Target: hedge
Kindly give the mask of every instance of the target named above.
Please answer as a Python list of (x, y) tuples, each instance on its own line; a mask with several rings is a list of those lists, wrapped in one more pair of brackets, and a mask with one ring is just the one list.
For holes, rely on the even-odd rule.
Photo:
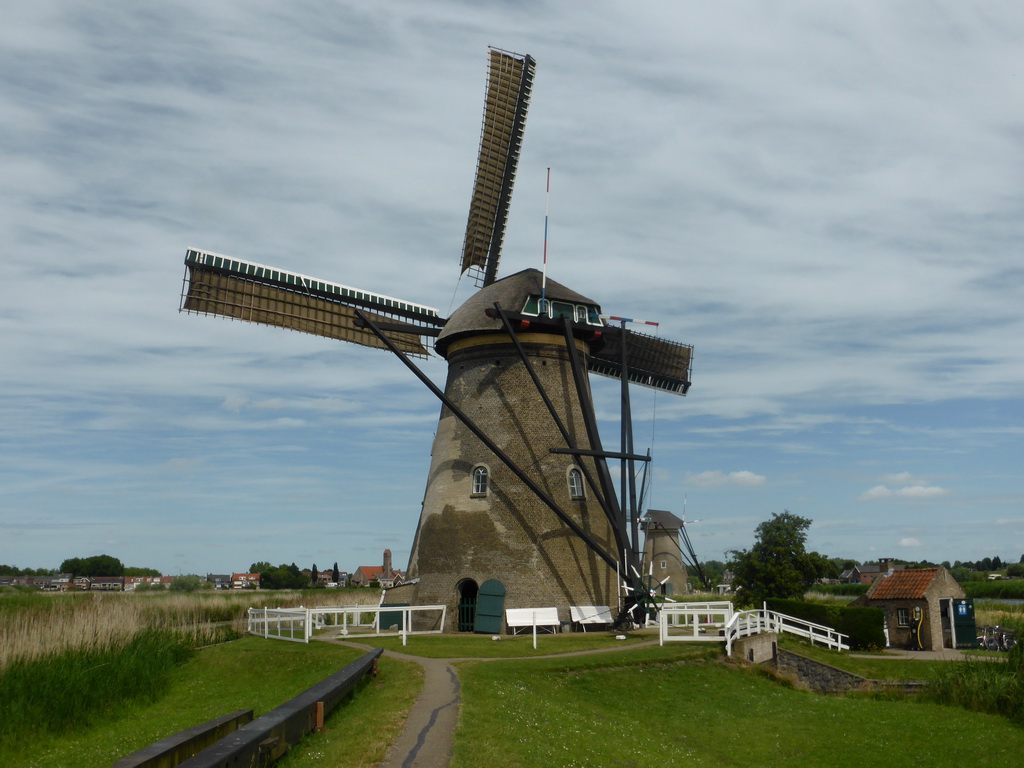
[(814, 623), (828, 626), (849, 637), (849, 643), (852, 650), (867, 650), (884, 648), (886, 644), (884, 631), (885, 611), (880, 608), (842, 606), (831, 604), (813, 603), (791, 599), (773, 599), (767, 601), (768, 609)]

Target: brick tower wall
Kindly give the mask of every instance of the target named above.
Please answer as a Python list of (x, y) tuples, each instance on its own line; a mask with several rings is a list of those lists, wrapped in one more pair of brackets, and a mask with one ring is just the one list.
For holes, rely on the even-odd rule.
[[(414, 597), (406, 591), (401, 597), (417, 604), (446, 604), (449, 608), (447, 629), (455, 629), (460, 582), (472, 578), (478, 585), (495, 578), (506, 587), (505, 608), (558, 607), (560, 621), (569, 622), (569, 605), (617, 605), (616, 572), (610, 568), (445, 407), (437, 428), (422, 512), (409, 563), (409, 578), (420, 578)], [(513, 346), (493, 336), (471, 338), (468, 345), (449, 349), (446, 394), (545, 491), (614, 557), (615, 549), (613, 532), (590, 487), (585, 485), (585, 500), (570, 499), (568, 470), (577, 465), (571, 455), (550, 453), (552, 447), (567, 447)], [(521, 336), (538, 374), (569, 432), (581, 447), (589, 447), (564, 340), (556, 336)], [(480, 464), (489, 469), (489, 487), (487, 495), (473, 496), (473, 469)], [(597, 476), (592, 460), (584, 458), (593, 477)]]

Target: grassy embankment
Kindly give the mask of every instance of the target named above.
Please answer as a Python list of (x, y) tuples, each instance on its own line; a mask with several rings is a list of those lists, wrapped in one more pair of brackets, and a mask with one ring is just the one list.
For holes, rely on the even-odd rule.
[[(761, 674), (704, 658), (719, 651), (713, 646), (628, 647), (604, 633), (541, 637), (535, 652), (530, 638), (413, 637), (405, 652), (444, 657), (508, 655), (518, 657), (508, 661), (458, 663), (463, 695), (462, 717), (453, 766), (500, 764), (505, 766), (642, 765), (669, 760), (687, 765), (780, 765), (796, 761), (809, 766), (887, 759), (896, 751), (937, 767), (981, 760), (989, 765), (1016, 765), (1024, 747), (1024, 731), (1005, 719), (917, 701), (822, 697), (789, 688)], [(310, 646), (248, 638), (196, 652), (185, 664), (173, 668), (162, 694), (153, 703), (142, 701), (109, 710), (89, 728), (58, 734), (25, 734), (17, 740), (0, 739), (0, 765), (97, 767), (181, 728), (237, 708), (270, 709), (343, 665), (358, 653), (317, 643)], [(418, 671), (390, 660), (382, 666), (382, 678), (362, 690), (356, 707), (345, 707), (328, 722), (328, 733), (310, 738), (285, 759), (287, 768), (330, 765), (372, 765), (380, 758), (417, 690)], [(827, 661), (871, 677), (931, 677), (929, 663), (855, 659), (822, 651)], [(616, 649), (606, 654), (545, 659), (524, 657), (599, 647)], [(380, 639), (379, 644), (400, 646), (398, 639)]]
[[(248, 637), (198, 651), (185, 663), (170, 670), (166, 686), (155, 701), (137, 701), (123, 707), (109, 710), (87, 728), (76, 728), (42, 734), (22, 732), (16, 739), (0, 739), (0, 765), (24, 768), (106, 768), (119, 758), (176, 732), (234, 710), (251, 708), (258, 717), (342, 668), (345, 664), (361, 655), (362, 651), (321, 643), (307, 645)], [(417, 665), (384, 659), (379, 666), (379, 677), (365, 681), (350, 704), (342, 707), (327, 721), (325, 734), (310, 737), (281, 764), (294, 768), (369, 766), (379, 762), (400, 729), (405, 714), (418, 691), (422, 675)]]
[[(73, 594), (59, 595), (6, 590), (0, 593), (0, 745), (0, 765), (18, 765), (4, 758), (5, 751), (31, 749), (68, 734), (84, 733), (166, 699), (179, 669), (191, 659), (196, 649), (240, 636), (247, 606), (312, 604), (317, 598), (339, 603), (340, 593), (261, 592), (178, 594)], [(346, 602), (371, 598), (365, 593), (343, 594)], [(261, 686), (261, 678), (255, 674), (246, 681), (254, 688)]]
[(949, 766), (980, 763), (995, 766), (1017, 766), (1024, 747), (1024, 731), (1004, 719), (917, 700), (821, 696), (793, 689), (759, 671), (702, 659), (705, 649), (681, 644), (677, 647), (629, 649), (609, 655), (560, 659), (459, 664), (463, 701), (460, 728), (456, 740), (453, 768), (498, 764), (506, 767), (631, 766), (666, 764), (692, 766), (792, 765), (817, 766), (890, 763), (893, 754), (912, 755), (914, 765)]

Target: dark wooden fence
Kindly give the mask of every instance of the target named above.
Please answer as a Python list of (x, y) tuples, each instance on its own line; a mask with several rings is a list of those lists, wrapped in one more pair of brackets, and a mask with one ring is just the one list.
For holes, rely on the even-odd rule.
[[(157, 766), (165, 768), (258, 768), (271, 765), (289, 749), (317, 727), (356, 687), (367, 674), (376, 674), (376, 664), (384, 649), (377, 649), (359, 658), (338, 672), (273, 710), (227, 734), (211, 745), (184, 755), (179, 751), (173, 762), (151, 763), (125, 763), (124, 766)], [(172, 738), (159, 743), (170, 742)]]

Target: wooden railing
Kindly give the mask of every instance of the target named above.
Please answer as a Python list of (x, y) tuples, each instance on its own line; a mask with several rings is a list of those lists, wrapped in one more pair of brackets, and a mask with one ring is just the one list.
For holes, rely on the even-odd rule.
[(769, 632), (793, 634), (835, 650), (849, 650), (848, 637), (832, 628), (769, 610), (736, 611), (730, 601), (703, 603), (677, 603), (661, 607), (658, 618), (660, 643), (678, 641), (725, 642), (727, 655), (732, 655), (732, 648), (735, 641), (742, 638)]

